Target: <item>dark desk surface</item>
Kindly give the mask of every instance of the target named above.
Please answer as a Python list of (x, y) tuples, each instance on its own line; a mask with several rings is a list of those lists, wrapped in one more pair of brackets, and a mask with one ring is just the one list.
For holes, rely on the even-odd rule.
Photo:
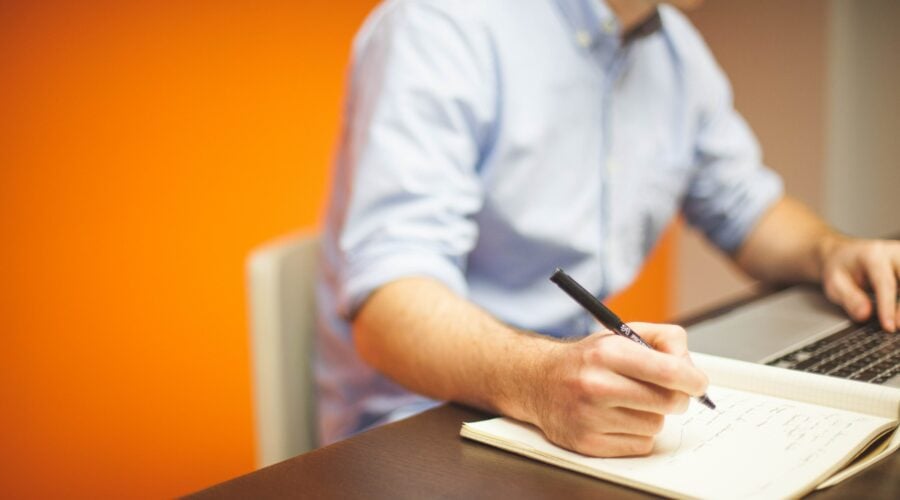
[[(310, 452), (214, 486), (194, 494), (190, 498), (283, 498), (287, 497), (392, 499), (411, 498), (555, 498), (595, 498), (614, 499), (655, 497), (650, 494), (545, 464), (492, 447), (460, 438), (459, 431), (463, 422), (485, 419), (492, 415), (453, 404), (447, 404), (411, 418), (368, 431), (336, 444)], [(870, 499), (900, 499), (900, 451), (851, 478), (831, 488), (811, 494), (815, 499), (827, 499), (856, 497)], [(742, 300), (730, 302), (679, 322), (686, 326), (721, 314), (776, 291), (768, 288)]]
[[(489, 418), (487, 414), (456, 405), (444, 405), (419, 415), (363, 433), (347, 440), (313, 451), (198, 492), (191, 498), (279, 498), (283, 497), (330, 498), (478, 498), (648, 498), (649, 494), (551, 466), (491, 447), (459, 438), (461, 422)], [(875, 466), (836, 486), (814, 494), (814, 498), (900, 498), (900, 454), (896, 453)]]

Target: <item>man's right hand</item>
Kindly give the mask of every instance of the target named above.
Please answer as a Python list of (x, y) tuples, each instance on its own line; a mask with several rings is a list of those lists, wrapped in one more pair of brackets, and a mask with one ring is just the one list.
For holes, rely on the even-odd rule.
[(539, 375), (540, 382), (529, 388), (530, 420), (541, 428), (549, 440), (563, 447), (591, 456), (610, 457), (648, 454), (652, 449), (655, 435), (661, 431), (666, 414), (682, 413), (688, 408), (689, 396), (705, 394), (708, 381), (705, 375), (689, 361), (685, 330), (675, 325), (636, 323), (631, 325), (656, 351), (648, 349), (623, 337), (604, 331), (574, 342), (556, 344)]
[(686, 410), (689, 395), (704, 394), (708, 379), (689, 362), (685, 330), (673, 325), (630, 324), (656, 351), (606, 331), (575, 341), (559, 341), (530, 332), (510, 328), (432, 278), (409, 277), (387, 284), (370, 296), (354, 320), (354, 343), (361, 357), (377, 370), (411, 390), (435, 399), (455, 401), (533, 423), (542, 429), (550, 440), (561, 446), (592, 456), (617, 456), (647, 454), (652, 450), (653, 436), (660, 431), (665, 415)]

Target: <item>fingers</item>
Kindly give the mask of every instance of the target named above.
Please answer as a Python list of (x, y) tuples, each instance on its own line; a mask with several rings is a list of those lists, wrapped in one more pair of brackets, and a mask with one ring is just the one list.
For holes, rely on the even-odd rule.
[(835, 270), (825, 284), (825, 290), (826, 294), (831, 301), (842, 306), (854, 321), (861, 322), (869, 318), (871, 314), (871, 304), (866, 294), (846, 270)]
[(572, 448), (576, 451), (585, 455), (608, 458), (615, 457), (634, 456), (647, 455), (653, 450), (653, 437), (649, 436), (642, 436), (627, 434), (604, 433), (590, 436), (577, 442)]
[(628, 325), (658, 351), (664, 352), (678, 356), (687, 356), (688, 352), (687, 339), (686, 331), (681, 326), (668, 324), (660, 324), (635, 322)]
[(879, 320), (882, 326), (886, 331), (893, 332), (896, 328), (897, 290), (897, 279), (895, 270), (890, 256), (886, 254), (882, 247), (873, 246), (871, 250), (864, 255), (863, 262), (870, 282), (875, 292)]
[[(630, 377), (623, 373), (612, 370), (605, 370), (599, 369), (584, 379), (582, 388), (586, 398), (595, 407), (620, 407), (662, 415), (683, 413), (689, 407), (689, 396), (686, 392), (667, 388)], [(698, 394), (705, 392), (705, 384), (702, 389)]]
[(603, 339), (603, 344), (590, 351), (591, 361), (596, 366), (603, 367), (626, 377), (649, 383), (660, 387), (693, 395), (700, 395), (704, 393), (708, 384), (708, 378), (685, 358), (645, 348), (622, 337), (610, 336)]
[(700, 394), (706, 390), (706, 377), (688, 362), (685, 344), (685, 334), (682, 329), (669, 325), (644, 324), (636, 327), (655, 346), (684, 356), (650, 349), (622, 337), (606, 333), (591, 336), (574, 343), (566, 344), (554, 353), (559, 354), (559, 372), (554, 372), (554, 390), (549, 392), (546, 399), (538, 398), (535, 422), (552, 442), (587, 455), (608, 457), (642, 455), (652, 452), (653, 437), (662, 430), (666, 415), (685, 412), (690, 404), (688, 392)]
[[(664, 414), (624, 407), (606, 407), (598, 400), (583, 423), (590, 423), (583, 428), (585, 432), (575, 437), (571, 447), (584, 454), (604, 457), (643, 455), (652, 451), (653, 437), (662, 431), (665, 421)], [(683, 406), (687, 408), (688, 400), (686, 395), (672, 391), (667, 391), (683, 399)], [(605, 398), (602, 403), (611, 404), (611, 398)], [(628, 381), (633, 384), (639, 384), (634, 381)], [(633, 388), (629, 393), (634, 394)]]
[(622, 377), (615, 390), (609, 390), (606, 395), (607, 403), (618, 407), (631, 409), (636, 411), (652, 413), (660, 415), (677, 414), (682, 414), (688, 409), (690, 402), (689, 395), (680, 391), (663, 388), (649, 383)]
[(884, 240), (872, 240), (848, 239), (826, 256), (824, 279), (825, 292), (832, 301), (842, 306), (855, 321), (865, 321), (872, 315), (873, 305), (862, 289), (863, 285), (870, 284), (875, 294), (879, 322), (886, 331), (895, 331), (900, 323), (900, 305), (897, 301), (898, 278), (900, 280), (900, 242)]
[(605, 408), (601, 411), (594, 410), (591, 414), (589, 419), (593, 428), (600, 429), (604, 433), (627, 434), (645, 436), (654, 436), (662, 430), (665, 420), (665, 416), (661, 414), (622, 407)]
[(610, 421), (606, 427), (608, 433), (618, 433), (652, 437), (662, 431), (665, 421), (664, 415), (656, 413), (637, 410), (623, 407), (615, 408), (608, 414)]

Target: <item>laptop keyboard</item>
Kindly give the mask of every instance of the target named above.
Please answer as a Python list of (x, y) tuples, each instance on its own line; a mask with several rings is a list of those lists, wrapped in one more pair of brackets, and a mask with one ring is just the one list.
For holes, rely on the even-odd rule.
[(879, 384), (885, 382), (900, 372), (900, 333), (888, 333), (883, 331), (876, 322), (864, 325), (855, 325), (810, 344), (768, 363), (769, 365)]

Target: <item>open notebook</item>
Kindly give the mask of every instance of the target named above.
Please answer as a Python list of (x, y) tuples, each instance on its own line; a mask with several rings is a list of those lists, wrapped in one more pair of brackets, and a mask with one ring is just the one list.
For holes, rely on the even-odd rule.
[(800, 496), (814, 489), (830, 486), (873, 464), (900, 447), (900, 433), (896, 432), (900, 410), (900, 389), (874, 385), (694, 353), (693, 360), (711, 379), (708, 395), (717, 403), (717, 410), (710, 410), (693, 401), (686, 414), (668, 417), (652, 453), (643, 457), (617, 458), (592, 458), (560, 448), (550, 443), (537, 428), (505, 417), (462, 425), (462, 436), (571, 470), (667, 496), (707, 498), (776, 498)]

